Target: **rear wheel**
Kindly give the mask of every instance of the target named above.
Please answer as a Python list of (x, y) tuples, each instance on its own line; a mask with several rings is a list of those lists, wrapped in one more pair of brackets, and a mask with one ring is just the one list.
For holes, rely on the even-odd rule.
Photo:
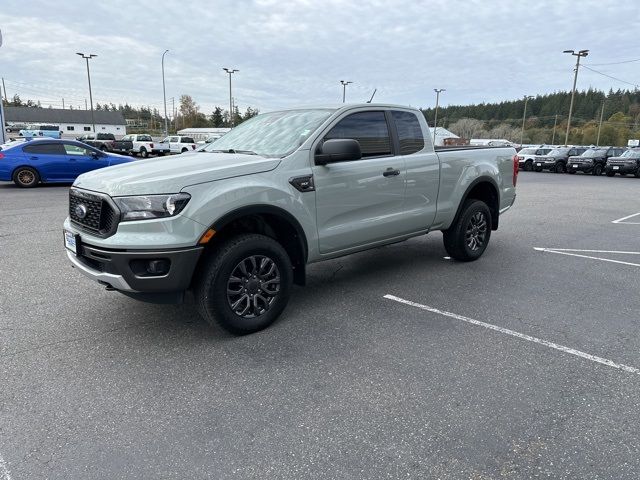
[(14, 172), (13, 176), (13, 180), (15, 184), (19, 187), (24, 188), (31, 188), (35, 187), (39, 183), (40, 179), (39, 173), (34, 169), (30, 167), (20, 167)]
[(101, 145), (100, 148), (100, 150), (104, 152), (107, 151), (107, 146), (105, 145)]
[(146, 158), (148, 157), (148, 153), (145, 147), (141, 147), (140, 150), (140, 155), (142, 158)]
[(473, 261), (478, 259), (484, 252), (488, 244), (491, 234), (491, 216), (489, 208), (483, 201), (471, 199), (465, 202), (461, 211), (455, 223), (447, 230), (443, 232), (443, 239), (445, 248), (448, 254), (453, 258), (460, 261)]
[(594, 166), (593, 171), (593, 175), (598, 176), (600, 176), (602, 173), (603, 169), (601, 165), (599, 164), (598, 164)]
[(203, 267), (196, 281), (194, 291), (200, 313), (210, 323), (217, 323), (224, 329), (234, 334), (248, 334), (264, 329), (274, 322), (288, 304), (292, 282), (292, 267), (288, 254), (278, 242), (267, 236), (256, 234), (243, 234), (232, 238), (221, 244), (209, 258), (204, 259)]
[(565, 169), (564, 164), (561, 162), (560, 162), (555, 165), (555, 173), (564, 173)]
[(640, 178), (640, 167), (638, 167), (634, 174), (634, 175), (636, 178)]
[(188, 151), (188, 149), (186, 148), (182, 148), (181, 153), (184, 153)]
[(533, 162), (531, 161), (526, 161), (524, 165), (524, 170), (527, 171), (532, 171), (533, 169)]

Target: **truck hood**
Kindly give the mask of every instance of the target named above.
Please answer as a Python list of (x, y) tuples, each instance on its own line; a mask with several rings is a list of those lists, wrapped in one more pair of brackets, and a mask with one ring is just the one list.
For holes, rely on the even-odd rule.
[(158, 157), (105, 168), (80, 175), (75, 181), (74, 186), (114, 196), (175, 193), (190, 185), (204, 183), (234, 177), (270, 171), (277, 167), (281, 160), (254, 155), (199, 152), (163, 157)]

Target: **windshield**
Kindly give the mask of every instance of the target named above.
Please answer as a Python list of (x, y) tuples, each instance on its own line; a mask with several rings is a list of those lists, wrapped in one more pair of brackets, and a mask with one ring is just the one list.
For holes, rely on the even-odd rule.
[(640, 150), (626, 150), (621, 156), (621, 157), (626, 158), (640, 158)]
[(551, 156), (562, 156), (566, 154), (569, 150), (570, 149), (553, 149), (546, 155)]
[(267, 157), (283, 157), (291, 153), (303, 143), (306, 138), (320, 126), (334, 111), (330, 109), (315, 109), (311, 110), (298, 110), (274, 112), (258, 115), (234, 128), (222, 137), (204, 148), (206, 152), (221, 151), (250, 152)]
[(537, 149), (533, 148), (526, 148), (524, 149), (523, 149), (518, 153), (526, 155), (531, 155), (536, 153)]
[(598, 149), (591, 149), (586, 151), (580, 156), (584, 157), (591, 158), (604, 156), (606, 154), (606, 150)]

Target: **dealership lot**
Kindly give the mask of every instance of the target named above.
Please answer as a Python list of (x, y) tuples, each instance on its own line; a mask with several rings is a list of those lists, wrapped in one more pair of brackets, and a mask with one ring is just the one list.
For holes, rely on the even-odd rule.
[(8, 183), (0, 185), (0, 441), (0, 480), (30, 478), (507, 478), (637, 478), (640, 467), (640, 295), (640, 223), (637, 179), (521, 172), (516, 206), (505, 215), (483, 258), (468, 265), (447, 260), (440, 233), (309, 267), (308, 287), (296, 289), (289, 308), (272, 328), (246, 337), (231, 337), (206, 325), (191, 306), (159, 306), (140, 303), (100, 287), (71, 270), (63, 252), (61, 223), (65, 217), (68, 187), (49, 186), (23, 191)]

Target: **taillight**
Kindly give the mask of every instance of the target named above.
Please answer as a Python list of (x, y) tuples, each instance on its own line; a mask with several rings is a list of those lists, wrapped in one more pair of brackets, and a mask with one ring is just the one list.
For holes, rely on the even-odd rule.
[(514, 154), (513, 161), (513, 185), (515, 188), (517, 181), (517, 179), (519, 171), (519, 167), (518, 156)]
[(4, 158), (4, 154), (0, 153), (0, 159)]
[(150, 143), (150, 148), (154, 149), (152, 148), (154, 148), (154, 144), (152, 143)]

